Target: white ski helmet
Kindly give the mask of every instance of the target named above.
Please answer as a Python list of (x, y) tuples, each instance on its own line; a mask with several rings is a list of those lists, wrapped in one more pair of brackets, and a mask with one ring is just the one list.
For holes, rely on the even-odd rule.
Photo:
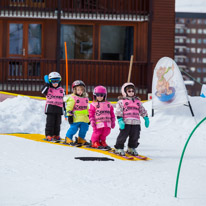
[(121, 89), (121, 92), (124, 98), (125, 97), (127, 96), (126, 92), (126, 88), (129, 87), (133, 87), (135, 91), (135, 87), (133, 83), (129, 82), (125, 83), (124, 83)]
[(49, 80), (54, 79), (60, 79), (61, 82), (61, 75), (57, 72), (51, 72), (48, 77), (49, 77)]

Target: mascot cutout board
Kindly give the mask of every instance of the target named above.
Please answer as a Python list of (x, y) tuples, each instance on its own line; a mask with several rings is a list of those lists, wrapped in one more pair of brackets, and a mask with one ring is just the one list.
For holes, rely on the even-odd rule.
[(168, 57), (162, 57), (158, 62), (154, 70), (152, 86), (152, 110), (156, 109), (157, 110), (180, 105), (186, 104), (190, 101), (188, 101), (188, 97), (185, 85), (180, 71), (177, 65), (174, 60)]

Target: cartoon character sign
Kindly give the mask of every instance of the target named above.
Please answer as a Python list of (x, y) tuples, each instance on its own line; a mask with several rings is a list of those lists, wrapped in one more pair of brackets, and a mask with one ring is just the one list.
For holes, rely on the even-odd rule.
[[(173, 96), (174, 98), (175, 91), (174, 87), (170, 87), (170, 81), (174, 75), (174, 65), (173, 63), (171, 67), (169, 67), (163, 66), (165, 67), (160, 66), (156, 71), (157, 79), (157, 83), (156, 88), (157, 92), (155, 93), (157, 97), (158, 97), (160, 101), (166, 102), (172, 100)], [(168, 79), (166, 79), (165, 75), (168, 75)]]
[(152, 94), (153, 100), (152, 98), (153, 109), (161, 109), (165, 107), (171, 106), (188, 102), (187, 92), (184, 83), (181, 73), (177, 65), (174, 61), (174, 60), (168, 57), (162, 57), (158, 62), (154, 70), (152, 89)]

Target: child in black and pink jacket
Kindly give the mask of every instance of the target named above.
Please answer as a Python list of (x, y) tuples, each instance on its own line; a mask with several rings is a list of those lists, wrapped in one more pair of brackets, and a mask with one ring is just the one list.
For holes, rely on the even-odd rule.
[(63, 96), (64, 98), (64, 89), (60, 86), (61, 80), (61, 75), (57, 72), (52, 72), (48, 75), (45, 75), (44, 79), (46, 83), (46, 84), (42, 89), (42, 94), (46, 95), (46, 100), (45, 113), (47, 116), (46, 120), (45, 135), (47, 140), (50, 141), (56, 140), (60, 140), (60, 131), (61, 119), (61, 115), (63, 115), (64, 109)]
[(117, 138), (115, 146), (115, 153), (119, 154), (120, 155), (125, 155), (124, 148), (124, 144), (126, 141), (129, 136), (128, 144), (128, 148), (127, 153), (134, 155), (138, 155), (136, 148), (138, 147), (139, 143), (138, 141), (140, 136), (140, 116), (144, 117), (146, 127), (149, 127), (149, 120), (147, 112), (143, 106), (139, 98), (135, 96), (135, 87), (133, 83), (125, 83), (122, 87), (121, 91), (122, 95), (117, 103), (116, 108), (116, 114), (118, 121), (119, 126), (120, 128), (120, 132)]

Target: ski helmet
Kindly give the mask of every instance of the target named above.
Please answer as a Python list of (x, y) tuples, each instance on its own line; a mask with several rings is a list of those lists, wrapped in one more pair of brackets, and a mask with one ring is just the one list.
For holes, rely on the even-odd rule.
[(103, 86), (100, 85), (100, 86), (95, 87), (93, 93), (94, 98), (96, 101), (96, 97), (99, 95), (102, 95), (104, 98), (105, 101), (107, 97), (107, 89)]
[(49, 80), (52, 79), (60, 79), (61, 81), (61, 75), (57, 72), (51, 72), (49, 75)]
[(77, 86), (81, 86), (85, 87), (85, 85), (83, 81), (81, 80), (77, 80), (73, 82), (72, 85), (72, 89), (73, 89)]
[(126, 88), (129, 87), (133, 87), (135, 92), (135, 87), (133, 83), (129, 82), (128, 83), (124, 83), (121, 89), (121, 92), (124, 98), (125, 97), (127, 96), (126, 92)]
[(48, 76), (50, 84), (51, 83), (56, 83), (60, 84), (61, 80), (61, 75), (57, 72), (51, 72)]

